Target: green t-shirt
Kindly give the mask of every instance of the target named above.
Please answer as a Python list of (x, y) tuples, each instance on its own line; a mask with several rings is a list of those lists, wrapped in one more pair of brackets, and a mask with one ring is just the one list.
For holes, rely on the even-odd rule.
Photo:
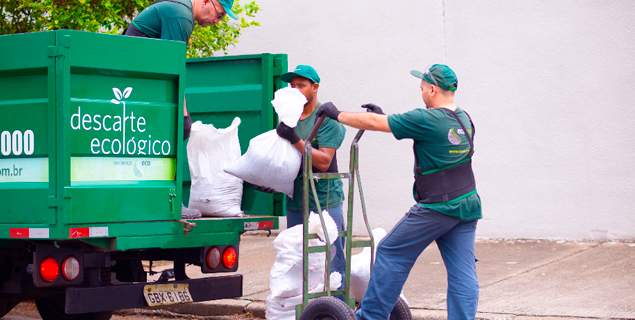
[[(451, 115), (440, 109), (425, 109), (419, 108), (405, 113), (388, 116), (388, 122), (391, 130), (396, 139), (414, 139), (414, 150), (418, 158), (418, 164), (423, 173), (432, 172), (451, 167), (467, 159), (470, 148), (468, 138), (457, 121)], [(449, 216), (468, 221), (482, 218), (480, 197), (474, 189), (467, 194), (446, 202), (441, 202), (425, 204), (421, 202), (419, 205)], [(466, 113), (457, 107), (456, 112), (459, 118), (466, 128), (471, 137), (473, 129)]]
[[(327, 117), (320, 127), (316, 137), (311, 143), (313, 148), (331, 148), (338, 149), (343, 142), (346, 130), (343, 125)], [(332, 208), (341, 205), (344, 199), (343, 186), (341, 179), (334, 179), (332, 180), (318, 180), (316, 183), (316, 189), (321, 209)], [(301, 171), (294, 181), (294, 195), (293, 199), (287, 197), (287, 208), (294, 210), (301, 210), (303, 207), (303, 176)], [(305, 119), (299, 121), (295, 129), (298, 136), (302, 139), (306, 139), (309, 135), (313, 127), (316, 120), (316, 112), (321, 104), (318, 103), (313, 113)], [(310, 193), (309, 202), (309, 207), (315, 210), (315, 202), (314, 198)]]
[(168, 40), (182, 41), (187, 43), (194, 27), (194, 22), (192, 10), (192, 0), (167, 0), (158, 2), (146, 8), (136, 17), (132, 20), (132, 24), (147, 36), (151, 38), (158, 38)]

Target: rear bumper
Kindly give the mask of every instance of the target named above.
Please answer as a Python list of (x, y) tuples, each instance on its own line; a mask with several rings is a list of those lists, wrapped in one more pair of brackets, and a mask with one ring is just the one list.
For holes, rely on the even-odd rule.
[[(125, 284), (100, 287), (79, 288), (66, 288), (66, 300), (65, 310), (67, 314), (74, 314), (95, 312), (110, 311), (121, 309), (147, 307), (143, 292), (144, 286), (150, 283), (139, 283), (135, 284)], [(191, 295), (194, 302), (213, 300), (218, 299), (242, 297), (242, 275), (230, 275), (226, 276), (212, 277), (171, 282), (168, 283), (188, 283)]]

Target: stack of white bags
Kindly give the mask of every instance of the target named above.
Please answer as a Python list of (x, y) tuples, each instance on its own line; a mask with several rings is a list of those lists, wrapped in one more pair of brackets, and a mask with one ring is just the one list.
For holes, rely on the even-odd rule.
[[(303, 225), (297, 225), (281, 232), (272, 243), (276, 252), (276, 259), (272, 267), (269, 280), (270, 288), (270, 294), (266, 300), (266, 318), (276, 320), (295, 320), (295, 306), (302, 303), (302, 293), (303, 285), (302, 269)], [(309, 257), (309, 292), (319, 292), (324, 290), (325, 253), (311, 253)], [(318, 234), (319, 239), (313, 239), (309, 241), (309, 246), (325, 245), (324, 231), (321, 226), (319, 215), (311, 213), (309, 219), (309, 232)], [(337, 226), (327, 212), (323, 210), (323, 215), (330, 242), (333, 244), (337, 237)], [(332, 272), (329, 278), (330, 290), (337, 290), (343, 277), (337, 272)], [(333, 250), (331, 257), (335, 254)]]

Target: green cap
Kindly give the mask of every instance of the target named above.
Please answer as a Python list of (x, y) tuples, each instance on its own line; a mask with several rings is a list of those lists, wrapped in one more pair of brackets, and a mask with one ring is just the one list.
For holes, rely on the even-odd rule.
[(317, 72), (312, 66), (308, 65), (297, 65), (294, 71), (285, 73), (281, 76), (281, 80), (285, 82), (291, 82), (293, 78), (298, 77), (306, 78), (314, 83), (320, 83), (320, 78)]
[(410, 71), (410, 74), (431, 84), (439, 87), (445, 90), (453, 92), (457, 90), (458, 85), (458, 81), (455, 73), (449, 66), (441, 64), (434, 64), (429, 68), (427, 72), (423, 73), (419, 71), (415, 70)]
[(234, 0), (219, 0), (220, 3), (224, 9), (227, 15), (231, 18), (235, 20), (237, 20), (237, 17), (232, 10)]

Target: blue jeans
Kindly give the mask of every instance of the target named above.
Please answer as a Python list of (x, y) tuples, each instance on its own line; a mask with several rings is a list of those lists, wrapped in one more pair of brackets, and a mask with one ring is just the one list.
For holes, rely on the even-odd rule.
[[(343, 249), (345, 240), (339, 237), (335, 241), (335, 255), (330, 265), (330, 272), (339, 272), (342, 276), (342, 282), (340, 288), (344, 283), (345, 279), (344, 278), (345, 274), (346, 262)], [(337, 227), (340, 232), (344, 230), (344, 222), (342, 205), (337, 206), (337, 207), (325, 209), (334, 221)], [(287, 228), (302, 224), (303, 222), (303, 211), (299, 210), (287, 209)]]
[(357, 319), (388, 319), (391, 312), (398, 299), (410, 271), (418, 257), (432, 241), (436, 242), (441, 253), (448, 276), (447, 302), (448, 320), (461, 319), (475, 319), (479, 293), (479, 286), (476, 273), (475, 240), (476, 221), (465, 222), (416, 205), (410, 210), (378, 245), (376, 259), (371, 275), (368, 288), (361, 303), (361, 307), (356, 313)]

